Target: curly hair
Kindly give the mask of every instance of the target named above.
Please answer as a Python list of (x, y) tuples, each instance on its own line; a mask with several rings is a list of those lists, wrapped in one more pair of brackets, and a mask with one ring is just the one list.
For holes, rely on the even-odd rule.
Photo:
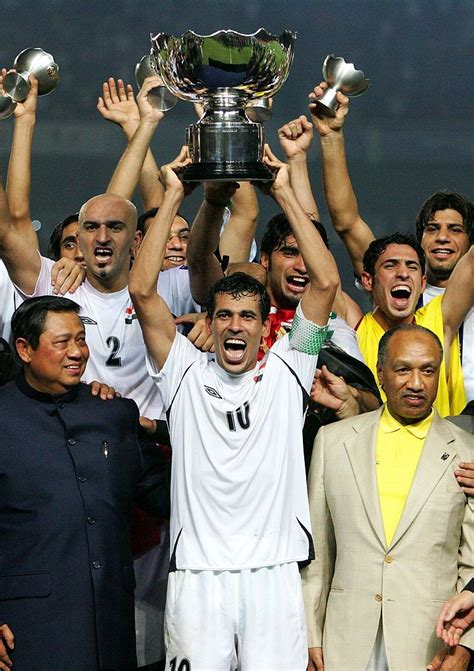
[[(268, 221), (265, 232), (260, 243), (260, 252), (270, 256), (272, 252), (279, 249), (284, 245), (286, 238), (293, 235), (289, 222), (283, 213), (279, 213)], [(310, 218), (315, 227), (318, 231), (326, 247), (329, 248), (329, 242), (327, 233), (324, 227), (319, 221)]]

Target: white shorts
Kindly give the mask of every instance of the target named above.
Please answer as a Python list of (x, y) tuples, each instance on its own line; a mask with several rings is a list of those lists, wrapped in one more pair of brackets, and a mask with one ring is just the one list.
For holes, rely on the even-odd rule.
[(169, 574), (165, 619), (166, 671), (306, 671), (308, 657), (306, 627), (300, 576), (297, 563), (289, 563), (264, 568), (235, 571), (206, 571), (178, 570)]

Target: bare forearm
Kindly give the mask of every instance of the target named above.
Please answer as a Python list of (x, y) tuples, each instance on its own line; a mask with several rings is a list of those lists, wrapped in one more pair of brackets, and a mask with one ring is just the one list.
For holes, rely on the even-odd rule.
[(159, 169), (150, 148), (146, 154), (144, 163), (140, 173), (139, 184), (140, 193), (143, 205), (145, 211), (155, 207), (160, 207), (164, 196), (164, 189), (159, 179)]
[(192, 227), (187, 250), (187, 261), (189, 269), (191, 290), (194, 300), (203, 305), (210, 288), (223, 274), (219, 263), (214, 253), (219, 244), (219, 238), (224, 210), (223, 206), (211, 204), (204, 200)]
[(445, 334), (445, 342), (446, 350), (448, 350), (455, 336), (467, 314), (474, 304), (474, 246), (471, 246), (467, 253), (461, 258), (452, 273), (447, 285), (446, 291), (443, 297), (442, 305)]
[(363, 269), (362, 262), (363, 256), (370, 242), (374, 239), (374, 235), (370, 228), (360, 216), (357, 200), (354, 192), (348, 171), (343, 137), (342, 132), (337, 132), (321, 137), (321, 145), (324, 191), (332, 223), (336, 231), (343, 241), (347, 249), (356, 273), (359, 277)]
[(254, 188), (250, 182), (241, 182), (232, 199), (232, 206), (230, 218), (219, 240), (219, 249), (221, 256), (228, 256), (230, 261), (235, 263), (248, 261), (252, 242), (255, 236), (259, 212), (258, 202)]
[(18, 232), (29, 240), (34, 247), (38, 249), (38, 242), (36, 234), (31, 226), (30, 207), (31, 181), (31, 163), (32, 147), (35, 125), (35, 119), (29, 116), (15, 119), (12, 146), (8, 170), (7, 188), (8, 204), (12, 220)]
[(107, 192), (116, 194), (128, 199), (132, 197), (139, 179), (147, 152), (157, 124), (144, 121), (139, 124), (132, 138), (124, 152), (115, 170), (107, 189)]
[(292, 187), (298, 201), (304, 211), (312, 218), (320, 222), (320, 215), (318, 207), (312, 191), (308, 170), (307, 158), (305, 154), (304, 156), (288, 160), (291, 169), (290, 178)]
[(145, 237), (134, 264), (130, 276), (130, 293), (137, 302), (150, 296), (156, 294), (157, 281), (163, 262), (166, 246), (173, 220), (177, 213), (183, 198), (182, 194), (170, 189), (165, 194), (162, 204)]

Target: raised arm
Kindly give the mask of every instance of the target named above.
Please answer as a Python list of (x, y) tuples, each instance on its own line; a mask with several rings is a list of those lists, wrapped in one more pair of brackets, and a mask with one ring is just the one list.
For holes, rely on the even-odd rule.
[(223, 274), (221, 267), (214, 253), (219, 245), (219, 238), (225, 207), (238, 188), (237, 183), (227, 182), (207, 182), (204, 186), (204, 199), (193, 223), (187, 249), (187, 262), (189, 269), (190, 281), (192, 296), (197, 303), (204, 305), (209, 289)]
[(320, 221), (320, 213), (314, 196), (312, 190), (308, 172), (307, 153), (313, 138), (313, 126), (303, 114), (296, 119), (287, 123), (278, 130), (278, 135), (281, 147), (285, 154), (288, 163), (290, 167), (290, 181), (294, 192), (303, 210), (313, 219)]
[(326, 247), (315, 227), (299, 203), (291, 186), (289, 166), (278, 160), (267, 145), (265, 149), (265, 162), (276, 171), (276, 178), (269, 188), (271, 194), (284, 213), (290, 225), (304, 262), (309, 279), (309, 284), (301, 300), (301, 306), (304, 314), (307, 319), (319, 325), (326, 325), (332, 307), (337, 288), (340, 282), (339, 275), (335, 261), (332, 255)]
[(147, 347), (158, 368), (162, 368), (171, 349), (176, 332), (175, 321), (164, 299), (158, 294), (157, 287), (158, 279), (173, 220), (177, 213), (185, 195), (185, 187), (174, 171), (185, 167), (190, 161), (187, 148), (183, 147), (179, 156), (173, 163), (162, 167), (161, 175), (165, 188), (164, 197), (161, 206), (144, 239), (130, 274), (129, 290), (139, 319)]
[(259, 210), (257, 197), (253, 185), (248, 181), (239, 183), (239, 188), (234, 194), (232, 198), (231, 214), (218, 243), (219, 251), (221, 258), (225, 256), (229, 257), (229, 261), (233, 263), (243, 263), (249, 261), (249, 256), (253, 240), (255, 237), (258, 220)]
[[(30, 212), (31, 174), (31, 164), (32, 146), (35, 127), (38, 91), (38, 84), (35, 77), (30, 76), (30, 90), (27, 97), (23, 103), (17, 103), (14, 113), (14, 124), (12, 144), (8, 169), (7, 185), (6, 189), (11, 217), (18, 233), (24, 236), (34, 248), (39, 249), (38, 239), (32, 225)], [(0, 86), (6, 71), (2, 70)]]
[(11, 279), (23, 292), (30, 294), (33, 292), (39, 275), (41, 266), (40, 257), (36, 249), (27, 238), (20, 234), (15, 228), (9, 208), (6, 194), (0, 177), (0, 257), (4, 262)]
[(449, 279), (445, 293), (442, 300), (442, 306), (444, 329), (444, 344), (446, 364), (446, 371), (449, 367), (449, 349), (461, 325), (467, 314), (474, 304), (474, 246), (471, 246), (467, 253), (459, 260)]
[[(131, 84), (125, 85), (121, 78), (116, 81), (112, 78), (103, 84), (103, 95), (99, 98), (97, 107), (101, 115), (107, 120), (115, 123), (121, 127), (128, 141), (131, 141), (140, 123), (140, 113)], [(138, 182), (145, 211), (153, 207), (159, 207), (163, 197), (164, 190), (159, 178), (159, 170), (150, 148), (148, 148), (139, 174)], [(120, 169), (117, 175), (117, 169), (112, 179), (117, 179), (112, 188), (123, 189), (123, 193), (130, 193), (130, 196), (124, 196), (130, 198), (136, 187), (137, 178), (135, 172), (129, 173), (125, 170)]]
[[(355, 271), (358, 277), (362, 272), (362, 258), (368, 246), (375, 236), (370, 228), (360, 216), (357, 200), (353, 189), (348, 170), (345, 151), (344, 138), (342, 128), (349, 109), (349, 99), (338, 91), (337, 98), (339, 105), (335, 118), (317, 116), (315, 104), (309, 104), (313, 123), (320, 137), (324, 190), (328, 208), (334, 228), (345, 244)], [(321, 96), (328, 84), (321, 84), (315, 88), (310, 98), (314, 99)]]

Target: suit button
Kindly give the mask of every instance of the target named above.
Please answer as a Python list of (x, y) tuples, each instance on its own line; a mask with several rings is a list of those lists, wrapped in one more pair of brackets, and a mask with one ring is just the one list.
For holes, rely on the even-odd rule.
[(389, 564), (393, 562), (393, 557), (389, 555), (388, 554), (385, 558), (385, 562)]
[(100, 569), (101, 567), (101, 563), (98, 561), (93, 561), (92, 563), (92, 567), (95, 569)]
[(86, 482), (87, 478), (84, 476), (81, 475), (79, 476), (78, 477), (79, 482), (83, 483)]
[(87, 518), (87, 522), (91, 525), (95, 524), (96, 521), (94, 517), (90, 516), (88, 517)]
[(70, 437), (67, 441), (70, 446), (72, 446), (76, 445), (76, 440), (75, 440), (71, 438)]
[(383, 599), (382, 595), (378, 594), (375, 595), (375, 599), (377, 602), (381, 602)]

